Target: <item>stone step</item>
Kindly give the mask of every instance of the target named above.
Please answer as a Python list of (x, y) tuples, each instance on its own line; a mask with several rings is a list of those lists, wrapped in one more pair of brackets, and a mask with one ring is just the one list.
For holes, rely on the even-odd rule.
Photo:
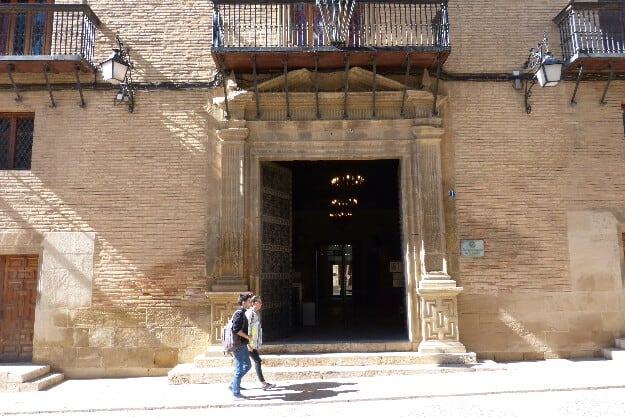
[(14, 364), (9, 363), (5, 364), (0, 364), (0, 381), (4, 379), (6, 382), (19, 383), (37, 378), (50, 372), (50, 367), (47, 365), (38, 365), (25, 363), (21, 364)]
[(615, 341), (616, 347), (623, 349), (625, 349), (625, 337), (620, 337), (622, 338), (616, 338)]
[(64, 374), (50, 373), (49, 365), (38, 365), (26, 363), (18, 364), (0, 364), (0, 392), (16, 392), (37, 391), (46, 389), (61, 382), (64, 378)]
[(36, 379), (24, 382), (20, 384), (19, 392), (23, 392), (42, 391), (52, 387), (58, 384), (64, 380), (64, 374), (60, 373), (50, 373)]
[[(426, 354), (415, 352), (391, 352), (337, 353), (297, 354), (267, 354), (261, 352), (263, 366), (274, 367), (297, 367), (322, 366), (363, 366), (386, 365), (408, 365), (431, 364), (462, 364), (475, 363), (476, 358), (474, 353), (436, 353)], [(218, 356), (206, 353), (196, 357), (193, 364), (198, 368), (211, 368), (232, 366), (232, 357), (228, 355)]]
[[(263, 372), (268, 380), (275, 381), (294, 379), (315, 379), (333, 377), (350, 377), (407, 374), (430, 372), (455, 372), (473, 370), (478, 366), (475, 353), (471, 352), (451, 353), (422, 353), (410, 351), (356, 352), (338, 353), (341, 349), (336, 347), (332, 353), (294, 353), (266, 354), (264, 345), (260, 355), (263, 361)], [(210, 348), (203, 354), (197, 356), (192, 364), (180, 364), (167, 373), (170, 384), (227, 382), (232, 378), (233, 366), (232, 356), (224, 356), (220, 349)]]
[(608, 359), (614, 360), (625, 361), (625, 349), (619, 348), (603, 348), (602, 351), (603, 356)]
[[(367, 365), (360, 366), (348, 365), (320, 366), (306, 366), (302, 367), (290, 366), (283, 367), (277, 366), (263, 366), (263, 373), (266, 380), (278, 384), (284, 380), (322, 379), (333, 378), (382, 376), (422, 374), (427, 373), (468, 372), (482, 370), (498, 370), (500, 366), (491, 362), (481, 362), (483, 363), (451, 364), (407, 364)], [(169, 384), (176, 384), (228, 383), (232, 380), (233, 369), (232, 365), (227, 367), (199, 368), (192, 364), (181, 364), (172, 369), (168, 375)], [(244, 378), (242, 385), (259, 386), (252, 364), (252, 368)]]

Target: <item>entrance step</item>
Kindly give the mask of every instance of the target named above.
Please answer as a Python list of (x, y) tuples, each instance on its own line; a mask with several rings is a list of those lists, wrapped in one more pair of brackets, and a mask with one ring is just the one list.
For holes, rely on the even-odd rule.
[(625, 337), (620, 338), (615, 338), (615, 347), (607, 348), (602, 348), (602, 353), (605, 358), (613, 360), (625, 361)]
[(58, 384), (64, 380), (64, 375), (61, 373), (53, 373), (48, 365), (38, 365), (27, 363), (22, 363), (12, 364), (0, 364), (0, 392), (19, 392), (38, 391), (45, 390), (53, 386)]
[[(268, 381), (333, 378), (393, 375), (473, 371), (487, 368), (489, 364), (477, 363), (475, 353), (440, 353), (424, 354), (416, 352), (380, 352), (338, 353), (264, 354), (264, 345), (261, 354), (263, 365), (263, 374)], [(168, 374), (169, 384), (227, 383), (232, 379), (233, 363), (231, 356), (224, 356), (222, 352), (216, 354), (214, 349), (196, 357), (193, 364), (181, 364), (172, 369)], [(252, 362), (252, 368), (244, 380), (257, 382)]]

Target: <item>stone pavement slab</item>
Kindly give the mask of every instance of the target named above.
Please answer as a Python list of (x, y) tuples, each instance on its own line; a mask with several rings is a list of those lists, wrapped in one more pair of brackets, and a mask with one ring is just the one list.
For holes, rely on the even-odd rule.
[(68, 380), (46, 391), (21, 393), (0, 393), (0, 415), (7, 416), (25, 414), (64, 412), (87, 412), (101, 410), (135, 410), (220, 408), (253, 404), (259, 406), (282, 404), (345, 402), (404, 399), (443, 399), (454, 396), (499, 393), (563, 391), (606, 388), (625, 388), (625, 365), (616, 361), (597, 359), (580, 360), (553, 360), (499, 364), (478, 371), (451, 373), (447, 372), (410, 375), (283, 381), (271, 381), (278, 385), (275, 389), (263, 391), (252, 372), (245, 377), (242, 385), (247, 388), (243, 392), (247, 399), (238, 401), (233, 399), (225, 383), (203, 384), (169, 385), (166, 377), (112, 379)]

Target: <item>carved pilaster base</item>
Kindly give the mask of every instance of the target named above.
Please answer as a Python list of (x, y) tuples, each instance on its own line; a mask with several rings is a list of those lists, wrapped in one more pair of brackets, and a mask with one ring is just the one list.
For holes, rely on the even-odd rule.
[(419, 344), (418, 351), (420, 353), (466, 353), (466, 348), (462, 343), (458, 342), (443, 340), (445, 341), (432, 340), (430, 341), (423, 341)]
[(237, 304), (240, 291), (234, 292), (206, 292), (206, 296), (210, 301), (211, 323), (210, 336), (210, 344), (217, 344), (221, 343), (221, 330), (223, 326), (231, 316), (239, 304)]
[(457, 304), (457, 296), (464, 289), (456, 286), (456, 282), (445, 274), (437, 274), (439, 279), (428, 279), (420, 282), (419, 287), (416, 291), (420, 298), (421, 311), (422, 339), (417, 350), (421, 353), (465, 353), (466, 349), (459, 339)]

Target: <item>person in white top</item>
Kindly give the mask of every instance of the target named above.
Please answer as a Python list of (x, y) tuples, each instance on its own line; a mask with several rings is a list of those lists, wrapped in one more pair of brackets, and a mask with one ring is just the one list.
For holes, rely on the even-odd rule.
[(259, 311), (262, 307), (262, 299), (256, 295), (252, 297), (252, 303), (250, 308), (245, 312), (248, 320), (248, 333), (250, 336), (250, 340), (248, 346), (249, 355), (254, 362), (256, 374), (259, 380), (262, 384), (264, 390), (273, 388), (277, 385), (269, 383), (265, 380), (262, 372), (261, 359), (258, 350), (262, 344), (262, 330)]

